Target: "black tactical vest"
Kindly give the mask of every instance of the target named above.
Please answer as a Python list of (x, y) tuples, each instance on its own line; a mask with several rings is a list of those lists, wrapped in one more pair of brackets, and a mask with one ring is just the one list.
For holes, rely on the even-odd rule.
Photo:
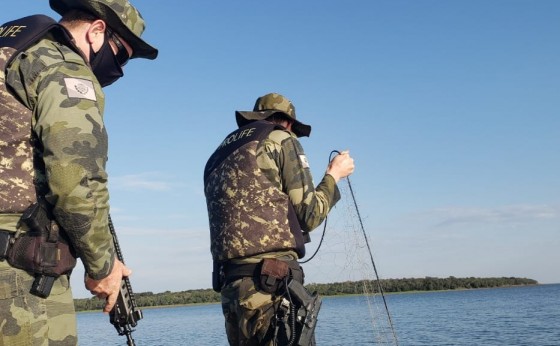
[(32, 111), (27, 108), (12, 95), (6, 86), (6, 70), (13, 58), (43, 37), (49, 31), (54, 28), (60, 28), (59, 24), (51, 18), (41, 15), (36, 15), (23, 18), (4, 24), (0, 27), (0, 214), (9, 213), (20, 213), (37, 200), (36, 171), (37, 160), (34, 160), (34, 146), (35, 142), (32, 130)]
[(272, 131), (281, 127), (266, 121), (256, 121), (242, 127), (228, 135), (207, 162), (204, 174), (205, 193), (208, 211), (211, 237), (211, 252), (214, 260), (219, 262), (237, 258), (243, 258), (269, 252), (295, 250), (300, 258), (304, 256), (305, 250), (301, 228), (287, 194), (275, 186), (263, 175), (258, 166), (256, 154), (259, 143), (266, 138)]

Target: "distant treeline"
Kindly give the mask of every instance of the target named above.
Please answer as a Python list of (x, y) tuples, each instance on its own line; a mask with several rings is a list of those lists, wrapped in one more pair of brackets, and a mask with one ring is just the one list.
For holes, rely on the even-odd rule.
[(535, 280), (523, 278), (508, 277), (492, 278), (477, 278), (473, 277), (465, 278), (457, 278), (452, 276), (447, 278), (437, 278), (433, 277), (417, 278), (389, 279), (380, 280), (379, 284), (375, 281), (371, 280), (353, 281), (324, 284), (310, 284), (306, 286), (309, 291), (316, 291), (325, 296), (331, 296), (353, 294), (361, 294), (365, 292), (372, 293), (379, 293), (379, 285), (384, 292), (392, 293), (416, 291), (433, 291), (444, 290), (467, 289), (492, 288), (497, 287), (527, 285), (535, 285), (539, 283)]
[[(330, 296), (368, 293), (372, 294), (379, 293), (379, 285), (385, 293), (420, 291), (428, 291), (445, 290), (489, 288), (509, 286), (534, 285), (539, 283), (535, 280), (524, 278), (507, 277), (493, 278), (457, 278), (452, 276), (447, 278), (437, 278), (433, 277), (417, 278), (389, 279), (380, 280), (379, 284), (373, 280), (352, 281), (323, 284), (311, 284), (305, 285), (310, 292), (316, 291), (323, 296)], [(177, 292), (168, 291), (161, 293), (144, 292), (135, 294), (136, 302), (139, 307), (146, 307), (193, 304), (220, 302), (220, 294), (215, 292), (211, 289), (199, 289)], [(95, 310), (101, 310), (104, 302), (96, 298), (74, 299), (76, 311)]]

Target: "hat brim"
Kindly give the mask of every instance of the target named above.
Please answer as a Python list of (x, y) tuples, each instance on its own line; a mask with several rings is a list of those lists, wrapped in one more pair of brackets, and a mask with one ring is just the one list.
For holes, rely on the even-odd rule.
[(135, 34), (123, 23), (115, 12), (109, 7), (101, 3), (95, 3), (100, 6), (95, 6), (90, 2), (86, 1), (64, 0), (49, 0), (50, 7), (55, 11), (62, 16), (71, 9), (78, 9), (86, 11), (99, 17), (105, 21), (109, 27), (121, 37), (132, 47), (133, 51), (131, 58), (142, 58), (154, 60), (158, 54), (158, 50), (150, 45)]
[(311, 130), (311, 126), (302, 123), (295, 119), (294, 119), (284, 112), (276, 110), (266, 110), (264, 111), (236, 111), (236, 120), (239, 127), (246, 125), (254, 121), (264, 120), (274, 114), (278, 113), (285, 114), (289, 118), (295, 122), (292, 125), (292, 132), (298, 137), (309, 137)]

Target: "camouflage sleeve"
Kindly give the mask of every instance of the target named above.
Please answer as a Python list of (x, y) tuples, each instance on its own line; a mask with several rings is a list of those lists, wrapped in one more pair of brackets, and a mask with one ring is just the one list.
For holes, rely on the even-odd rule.
[(26, 89), (27, 101), (34, 114), (33, 129), (42, 147), (38, 155), (42, 154), (49, 191), (47, 198), (54, 206), (54, 213), (57, 220), (67, 232), (86, 269), (88, 275), (94, 279), (100, 279), (106, 277), (112, 269), (115, 253), (112, 237), (108, 229), (109, 194), (107, 188), (107, 175), (105, 168), (107, 157), (107, 135), (102, 116), (104, 105), (104, 96), (101, 88), (84, 62), (78, 57), (77, 61), (63, 61), (47, 65), (38, 61), (28, 66), (20, 65), (20, 72)]
[(277, 130), (272, 132), (264, 142), (262, 147), (264, 155), (258, 155), (259, 167), (268, 167), (262, 172), (283, 191), (288, 194), (303, 231), (311, 231), (321, 224), (330, 210), (340, 198), (340, 194), (334, 178), (326, 174), (315, 188), (308, 162), (302, 147), (297, 138), (286, 132)]

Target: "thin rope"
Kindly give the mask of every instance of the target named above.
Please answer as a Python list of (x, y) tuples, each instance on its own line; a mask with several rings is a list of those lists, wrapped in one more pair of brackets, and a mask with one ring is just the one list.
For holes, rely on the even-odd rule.
[[(308, 262), (316, 256), (320, 249), (323, 242), (325, 236), (328, 218), (328, 216), (325, 216), (324, 225), (322, 235), (318, 245), (315, 251), (311, 257), (304, 261), (297, 262), (300, 264), (304, 264)], [(332, 150), (329, 156), (329, 164), (332, 159), (332, 157), (333, 153), (337, 153), (339, 154), (341, 153), (335, 150), (333, 152)]]
[(297, 263), (304, 264), (308, 262), (316, 256), (319, 251), (319, 249), (320, 249), (324, 239), (327, 225), (327, 218), (326, 216), (324, 223), (324, 225), (322, 235), (319, 243), (315, 251), (311, 257), (304, 261), (300, 261)]

